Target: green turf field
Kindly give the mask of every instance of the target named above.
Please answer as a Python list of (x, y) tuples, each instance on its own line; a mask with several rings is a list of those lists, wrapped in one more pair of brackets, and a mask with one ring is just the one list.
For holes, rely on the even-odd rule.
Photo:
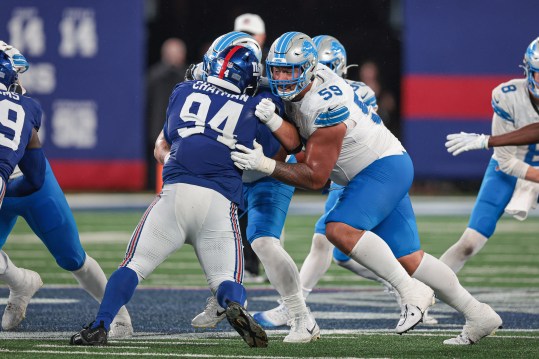
[[(112, 342), (107, 348), (90, 348), (70, 347), (65, 340), (68, 333), (47, 336), (43, 339), (11, 339), (7, 336), (0, 338), (0, 358), (134, 357), (139, 358), (172, 357), (201, 358), (328, 358), (332, 357), (449, 358), (539, 358), (539, 328), (516, 331), (502, 330), (495, 336), (486, 338), (477, 345), (466, 347), (446, 347), (441, 340), (457, 335), (457, 331), (428, 330), (423, 328), (402, 336), (395, 335), (390, 331), (362, 331), (322, 332), (322, 340), (308, 345), (293, 345), (281, 343), (285, 331), (270, 331), (270, 347), (263, 349), (250, 349), (236, 336), (221, 332), (204, 335), (179, 335), (167, 337), (141, 336), (125, 341)], [(469, 288), (500, 288), (510, 294), (512, 290), (534, 290), (535, 299), (539, 288), (539, 226), (536, 217), (521, 223), (507, 217), (500, 221), (496, 233), (480, 254), (470, 261), (459, 274), (462, 283)], [(84, 247), (102, 266), (106, 274), (110, 275), (121, 261), (129, 238), (140, 217), (140, 212), (76, 212), (76, 217)], [(17, 265), (38, 271), (47, 285), (76, 285), (73, 276), (59, 269), (50, 255), (24, 224), (19, 223), (4, 248)], [(190, 247), (186, 246), (165, 261), (141, 286), (205, 287), (206, 282)], [(467, 223), (466, 217), (419, 217), (418, 224), (424, 250), (438, 257), (459, 238)], [(317, 218), (309, 216), (292, 216), (287, 220), (285, 247), (299, 266), (309, 251), (313, 226)], [(378, 285), (357, 277), (333, 264), (324, 279), (319, 283), (320, 287), (341, 287)], [(537, 315), (539, 303), (527, 302), (531, 311)]]
[[(495, 234), (479, 255), (470, 260), (459, 274), (460, 281), (466, 286), (527, 287), (539, 288), (539, 220), (533, 217), (523, 222), (503, 217), (499, 223)], [(76, 212), (75, 215), (83, 244), (87, 252), (99, 262), (107, 275), (114, 271), (123, 258), (131, 233), (141, 216), (140, 212)], [(59, 269), (50, 255), (24, 222), (20, 219), (4, 248), (17, 265), (38, 271), (46, 284), (73, 284), (73, 279), (70, 274)], [(167, 259), (142, 285), (155, 286), (169, 285), (176, 286), (205, 286), (206, 282), (190, 246), (187, 245)], [(418, 225), (423, 249), (437, 258), (459, 238), (467, 224), (467, 217), (418, 217)], [(313, 228), (317, 218), (312, 216), (290, 216), (287, 220), (285, 228), (285, 247), (299, 266), (310, 249)], [(362, 280), (333, 264), (326, 277), (320, 282), (320, 286), (333, 286), (363, 284), (378, 285), (366, 280)]]

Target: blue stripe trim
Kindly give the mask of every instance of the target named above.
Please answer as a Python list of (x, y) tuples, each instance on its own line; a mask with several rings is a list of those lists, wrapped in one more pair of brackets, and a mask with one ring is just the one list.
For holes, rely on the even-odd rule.
[(318, 49), (318, 46), (319, 48), (321, 42), (328, 36), (326, 35), (320, 35), (313, 38), (313, 42), (314, 42), (316, 48)]
[(243, 37), (246, 33), (238, 32), (233, 32), (223, 36), (223, 37), (216, 46), (215, 45), (214, 51), (219, 52), (223, 50), (234, 41), (239, 38)]
[(347, 107), (342, 107), (339, 109), (331, 112), (323, 113), (319, 114), (314, 123), (314, 125), (319, 126), (327, 126), (336, 124), (344, 121), (349, 117), (350, 113)]
[[(275, 47), (275, 52), (281, 54), (286, 50), (286, 46), (288, 45), (290, 41), (298, 32), (288, 32), (281, 36), (278, 42)], [(284, 57), (284, 55), (277, 55), (276, 53), (277, 57)]]
[(365, 99), (364, 102), (364, 103), (368, 105), (368, 106), (375, 107), (377, 106), (376, 97), (373, 96), (373, 97)]
[(513, 123), (514, 123), (514, 120), (510, 117), (512, 116), (500, 107), (497, 104), (493, 99), (491, 103), (492, 107), (496, 114), (506, 121)]

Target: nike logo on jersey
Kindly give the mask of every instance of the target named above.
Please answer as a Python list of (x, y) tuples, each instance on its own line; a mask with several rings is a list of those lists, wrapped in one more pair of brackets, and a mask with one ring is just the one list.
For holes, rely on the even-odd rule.
[(328, 108), (328, 112), (330, 112), (334, 111), (337, 107), (338, 106), (335, 106), (331, 108)]
[(368, 94), (364, 94), (360, 96), (362, 98), (360, 99), (365, 99), (367, 95)]
[(312, 335), (316, 327), (316, 322), (311, 329), (306, 328), (308, 329), (307, 330), (309, 333), (310, 334)]
[(225, 314), (226, 310), (224, 310), (220, 312), (218, 309), (216, 312), (217, 317), (219, 317), (224, 314)]

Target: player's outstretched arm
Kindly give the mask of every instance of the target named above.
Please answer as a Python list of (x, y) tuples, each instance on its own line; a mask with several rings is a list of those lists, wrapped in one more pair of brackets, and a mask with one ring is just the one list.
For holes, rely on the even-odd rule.
[(517, 130), (500, 135), (490, 136), (488, 143), (488, 147), (496, 147), (514, 145), (523, 145), (539, 143), (539, 123), (533, 123)]
[(238, 150), (231, 153), (231, 158), (235, 162), (236, 166), (243, 170), (256, 170), (267, 174), (283, 182), (297, 187), (316, 190), (323, 188), (326, 183), (333, 168), (338, 158), (347, 126), (341, 123), (337, 125), (329, 127), (319, 128), (312, 134), (307, 143), (304, 162), (292, 164), (282, 162), (278, 162), (268, 158), (263, 155), (262, 147), (256, 142), (253, 150), (241, 145), (236, 146)]
[(297, 149), (300, 148), (301, 144), (300, 138), (296, 128), (290, 123), (284, 120), (275, 112), (276, 108), (275, 104), (269, 99), (263, 98), (256, 107), (255, 115), (269, 128), (285, 149), (289, 153), (297, 152)]

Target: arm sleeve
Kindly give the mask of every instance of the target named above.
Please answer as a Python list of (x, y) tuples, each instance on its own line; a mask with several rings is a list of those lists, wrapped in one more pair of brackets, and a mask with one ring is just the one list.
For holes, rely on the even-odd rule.
[(27, 149), (24, 155), (18, 165), (24, 175), (8, 182), (6, 197), (15, 197), (26, 196), (39, 190), (42, 186), (45, 180), (46, 160), (42, 148), (37, 148), (33, 149)]

